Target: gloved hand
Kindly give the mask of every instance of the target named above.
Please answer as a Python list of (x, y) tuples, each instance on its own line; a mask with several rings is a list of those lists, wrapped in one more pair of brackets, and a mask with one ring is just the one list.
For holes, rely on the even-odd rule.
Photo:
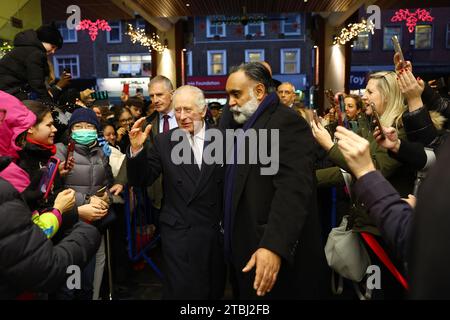
[(105, 139), (104, 137), (99, 137), (98, 140), (100, 147), (102, 147), (102, 149), (105, 155), (108, 157), (111, 155), (111, 151), (110, 147), (108, 143)]

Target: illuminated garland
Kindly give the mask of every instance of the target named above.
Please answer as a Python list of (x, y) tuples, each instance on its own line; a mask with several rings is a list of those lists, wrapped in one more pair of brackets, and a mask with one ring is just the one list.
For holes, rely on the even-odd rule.
[(348, 28), (343, 28), (339, 36), (335, 36), (334, 38), (333, 45), (338, 44), (344, 45), (345, 43), (350, 41), (356, 37), (361, 33), (370, 31), (373, 35), (374, 34), (374, 30), (375, 24), (371, 21), (367, 21), (363, 19), (360, 23), (350, 24), (349, 23)]
[(137, 28), (138, 29), (134, 29), (130, 23), (129, 25), (128, 31), (126, 34), (130, 36), (132, 42), (134, 45), (137, 41), (138, 42), (143, 46), (148, 47), (149, 51), (154, 50), (161, 54), (167, 47), (167, 46), (162, 44), (159, 40), (159, 36), (154, 33), (152, 34), (152, 38), (147, 37), (146, 33), (145, 35), (145, 30)]
[(2, 57), (7, 53), (13, 49), (13, 46), (11, 45), (7, 42), (3, 42), (3, 43), (0, 47), (0, 58)]
[(98, 19), (94, 22), (86, 19), (81, 21), (79, 25), (75, 26), (77, 31), (84, 30), (89, 30), (89, 34), (92, 41), (95, 41), (98, 34), (98, 30), (107, 31), (111, 31), (111, 27), (109, 25), (107, 21)]
[(414, 12), (410, 12), (409, 9), (399, 9), (401, 10), (396, 11), (394, 15), (391, 19), (391, 22), (397, 22), (406, 21), (406, 24), (410, 33), (414, 32), (415, 26), (416, 26), (418, 21), (428, 22), (432, 22), (435, 18), (431, 16), (431, 12), (428, 11), (424, 9), (418, 9)]

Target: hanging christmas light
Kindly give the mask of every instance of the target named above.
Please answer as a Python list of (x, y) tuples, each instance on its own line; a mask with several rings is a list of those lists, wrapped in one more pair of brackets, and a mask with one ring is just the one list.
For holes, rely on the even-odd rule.
[(374, 30), (375, 24), (371, 21), (367, 21), (363, 19), (360, 23), (348, 24), (347, 28), (343, 28), (339, 36), (335, 36), (333, 41), (333, 45), (338, 44), (344, 45), (346, 43), (357, 37), (360, 33), (366, 32), (370, 32), (374, 35)]
[(135, 30), (131, 24), (129, 24), (128, 27), (128, 31), (126, 34), (130, 36), (132, 42), (134, 45), (137, 41), (140, 45), (147, 47), (149, 51), (154, 50), (158, 52), (160, 54), (164, 53), (163, 52), (167, 47), (167, 45), (162, 44), (159, 40), (159, 36), (154, 33), (153, 33), (151, 38), (147, 37), (145, 30), (137, 28)]
[(80, 22), (80, 24), (76, 26), (76, 30), (78, 31), (83, 30), (89, 30), (89, 34), (92, 41), (95, 41), (98, 34), (98, 30), (107, 31), (111, 31), (111, 27), (109, 25), (107, 21), (98, 19), (94, 22), (90, 20), (86, 19), (85, 19)]
[(6, 42), (2, 42), (4, 43), (0, 46), (0, 58), (1, 58), (7, 53), (13, 49), (13, 47), (10, 43)]
[(419, 21), (427, 22), (431, 22), (435, 19), (431, 15), (431, 10), (430, 12), (424, 9), (418, 9), (414, 12), (408, 10), (410, 9), (401, 9), (397, 11), (396, 11), (394, 15), (391, 19), (391, 22), (397, 22), (406, 21), (406, 24), (410, 33), (414, 32), (415, 28), (415, 27)]

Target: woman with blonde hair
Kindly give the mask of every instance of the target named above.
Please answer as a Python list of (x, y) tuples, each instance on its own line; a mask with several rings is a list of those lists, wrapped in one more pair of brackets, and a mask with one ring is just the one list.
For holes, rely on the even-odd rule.
[[(383, 127), (395, 127), (402, 138), (406, 139), (401, 118), (407, 108), (404, 103), (404, 99), (397, 82), (397, 75), (393, 72), (378, 72), (370, 75), (362, 100), (369, 108), (377, 112)], [(414, 170), (389, 156), (386, 149), (378, 145), (372, 134), (371, 130), (366, 130), (359, 134), (369, 141), (371, 155), (376, 167), (391, 183), (404, 198), (412, 192), (414, 184)], [(345, 185), (341, 169), (350, 172), (347, 164), (337, 145), (333, 141), (329, 133), (322, 125), (311, 122), (314, 137), (318, 142), (328, 153), (328, 158), (337, 166), (316, 171), (319, 186)], [(364, 206), (355, 199), (349, 214), (349, 225), (354, 232), (364, 232), (372, 234), (385, 249), (399, 270), (403, 270), (400, 263), (395, 259), (395, 255), (383, 241), (379, 230), (374, 222), (369, 216)], [(405, 292), (400, 285), (369, 248), (368, 250), (372, 264), (378, 265), (381, 269), (383, 281), (383, 298), (388, 299), (397, 299), (402, 297)]]

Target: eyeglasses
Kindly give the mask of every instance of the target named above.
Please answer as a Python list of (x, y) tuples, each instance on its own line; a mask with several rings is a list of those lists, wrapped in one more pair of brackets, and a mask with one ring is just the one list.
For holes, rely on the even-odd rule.
[(87, 129), (92, 130), (96, 129), (96, 126), (91, 124), (87, 124), (83, 125), (83, 124), (78, 123), (74, 125), (73, 128), (75, 130)]
[(120, 119), (119, 122), (122, 123), (131, 123), (133, 120), (133, 118), (127, 118), (125, 119)]

